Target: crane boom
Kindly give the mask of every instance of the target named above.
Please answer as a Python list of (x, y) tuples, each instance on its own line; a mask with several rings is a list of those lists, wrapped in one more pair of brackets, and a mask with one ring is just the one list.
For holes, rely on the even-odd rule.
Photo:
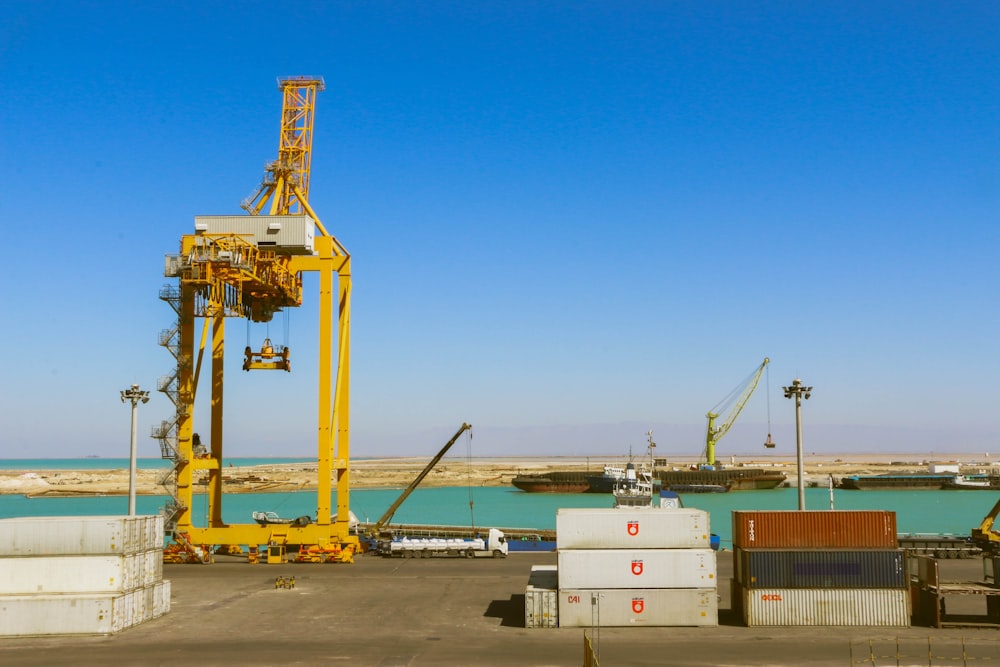
[(304, 76), (280, 77), (277, 84), (283, 95), (283, 104), (278, 158), (267, 164), (264, 178), (255, 193), (242, 202), (241, 206), (252, 215), (260, 214), (270, 199), (269, 215), (281, 215), (305, 213), (315, 218), (308, 206), (315, 101), (317, 93), (326, 89), (322, 77)]
[(373, 537), (378, 538), (383, 528), (392, 518), (396, 511), (441, 459), (464, 432), (472, 428), (470, 424), (464, 422), (460, 428), (418, 475), (372, 527), (368, 532)]
[(717, 406), (707, 413), (708, 424), (706, 439), (706, 464), (715, 465), (716, 461), (715, 452), (716, 444), (729, 430), (757, 387), (761, 376), (769, 361), (766, 356), (761, 364), (742, 385), (732, 392), (719, 405), (725, 404), (742, 386), (742, 390), (731, 411), (720, 426), (715, 427), (715, 420), (721, 415), (714, 410), (720, 406)]

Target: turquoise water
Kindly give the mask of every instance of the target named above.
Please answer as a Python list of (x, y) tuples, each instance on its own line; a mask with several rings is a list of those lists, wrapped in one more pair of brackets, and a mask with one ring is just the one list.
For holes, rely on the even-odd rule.
[[(485, 527), (492, 526), (535, 529), (554, 529), (556, 509), (564, 507), (611, 507), (612, 497), (604, 494), (533, 494), (506, 487), (451, 487), (417, 489), (396, 512), (393, 522)], [(990, 491), (910, 491), (876, 490), (864, 491), (834, 490), (835, 509), (875, 509), (896, 511), (898, 531), (902, 533), (945, 533), (967, 536), (997, 501), (998, 493)], [(749, 510), (798, 509), (797, 488), (760, 491), (742, 491), (723, 494), (693, 494), (681, 496), (687, 506), (709, 511), (712, 531), (720, 536), (722, 547), (731, 546), (730, 511), (737, 509)], [(127, 512), (127, 496), (54, 498), (1, 495), (0, 500), (0, 518), (26, 516), (123, 514)], [(303, 492), (226, 495), (223, 502), (223, 519), (230, 523), (250, 523), (252, 511), (267, 510), (289, 517), (315, 514), (316, 493)], [(376, 521), (401, 493), (399, 489), (352, 490), (351, 499), (352, 510), (361, 521)], [(807, 509), (830, 509), (830, 491), (822, 488), (805, 489)], [(164, 496), (138, 496), (137, 513), (156, 513), (166, 500)], [(197, 495), (194, 504), (195, 525), (205, 525), (205, 495)]]

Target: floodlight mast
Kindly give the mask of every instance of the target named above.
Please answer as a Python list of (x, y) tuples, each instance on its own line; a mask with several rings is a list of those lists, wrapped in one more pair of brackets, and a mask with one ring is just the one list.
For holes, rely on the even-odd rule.
[(132, 384), (130, 388), (120, 391), (121, 400), (124, 404), (127, 400), (132, 404), (131, 414), (130, 466), (129, 483), (128, 508), (128, 515), (133, 517), (136, 513), (136, 451), (137, 429), (137, 407), (139, 402), (145, 403), (149, 401), (149, 392), (140, 389), (138, 384)]
[(783, 387), (784, 397), (789, 399), (795, 397), (797, 464), (798, 510), (805, 510), (803, 453), (801, 416), (801, 403), (803, 398), (810, 399), (813, 386), (803, 386), (801, 379), (794, 379), (790, 386)]

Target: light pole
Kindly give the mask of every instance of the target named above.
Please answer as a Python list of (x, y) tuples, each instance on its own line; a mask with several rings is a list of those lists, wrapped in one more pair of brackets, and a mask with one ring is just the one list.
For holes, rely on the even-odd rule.
[(136, 469), (137, 412), (137, 407), (139, 402), (145, 403), (149, 401), (149, 391), (140, 390), (138, 384), (132, 384), (131, 387), (120, 392), (122, 402), (131, 401), (132, 406), (131, 415), (130, 469), (129, 482), (129, 499), (128, 512), (129, 516), (135, 516)]
[(796, 419), (797, 467), (798, 505), (799, 510), (805, 510), (804, 479), (803, 453), (801, 419), (801, 404), (802, 398), (809, 399), (813, 388), (803, 386), (801, 379), (794, 379), (791, 386), (783, 387), (785, 399), (795, 397)]

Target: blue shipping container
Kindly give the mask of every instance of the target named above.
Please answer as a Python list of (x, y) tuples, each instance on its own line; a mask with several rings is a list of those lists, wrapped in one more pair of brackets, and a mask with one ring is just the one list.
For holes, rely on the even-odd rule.
[(904, 550), (800, 550), (740, 549), (734, 550), (734, 561), (737, 581), (745, 588), (907, 588), (908, 582)]

